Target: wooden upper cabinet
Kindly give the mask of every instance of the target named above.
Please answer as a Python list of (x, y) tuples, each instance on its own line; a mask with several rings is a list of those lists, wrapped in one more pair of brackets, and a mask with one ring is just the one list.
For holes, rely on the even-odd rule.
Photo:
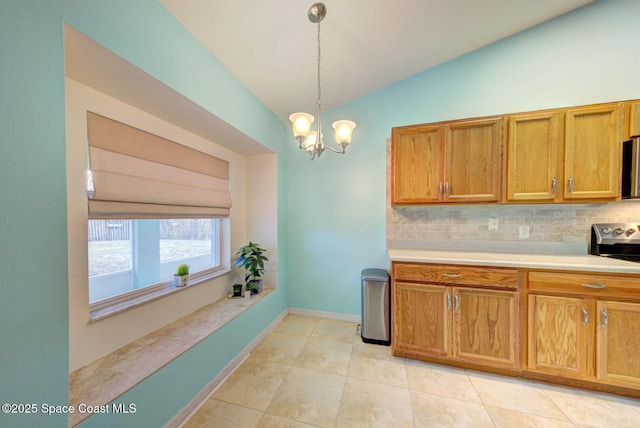
[(440, 185), (442, 181), (443, 137), (443, 129), (439, 124), (430, 126), (412, 126), (392, 129), (392, 204), (411, 204), (436, 202), (440, 200)]
[(506, 184), (505, 201), (510, 202), (524, 202), (541, 201), (552, 202), (561, 198), (563, 186), (561, 158), (563, 145), (562, 124), (562, 114), (558, 111), (550, 111), (507, 116), (507, 141), (505, 146)]
[(628, 103), (629, 109), (629, 125), (625, 131), (624, 140), (632, 138), (640, 137), (640, 102), (633, 101)]
[(500, 195), (500, 161), (503, 121), (502, 117), (493, 117), (479, 120), (465, 120), (445, 124), (444, 200), (451, 202), (474, 202), (478, 201), (495, 202), (499, 201)]
[(593, 107), (572, 109), (566, 110), (565, 131), (564, 188), (564, 198), (568, 200), (593, 199), (614, 199), (620, 196), (619, 179), (621, 163), (620, 154), (620, 147), (622, 139), (623, 106), (620, 102)]

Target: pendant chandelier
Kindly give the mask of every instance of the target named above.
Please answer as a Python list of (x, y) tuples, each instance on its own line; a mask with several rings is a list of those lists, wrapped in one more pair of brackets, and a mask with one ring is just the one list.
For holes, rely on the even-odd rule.
[(308, 12), (308, 17), (311, 22), (317, 24), (317, 117), (316, 130), (312, 131), (311, 126), (315, 119), (311, 114), (300, 112), (294, 113), (289, 116), (293, 129), (293, 133), (299, 144), (299, 148), (307, 151), (310, 155), (312, 160), (316, 157), (320, 157), (325, 149), (329, 149), (336, 153), (344, 154), (346, 148), (351, 141), (352, 130), (357, 126), (354, 122), (347, 120), (338, 120), (331, 125), (335, 131), (335, 137), (337, 144), (342, 148), (338, 149), (324, 145), (321, 124), (321, 82), (320, 73), (321, 69), (320, 65), (321, 59), (320, 34), (320, 23), (326, 15), (326, 6), (322, 3), (315, 3), (310, 8)]

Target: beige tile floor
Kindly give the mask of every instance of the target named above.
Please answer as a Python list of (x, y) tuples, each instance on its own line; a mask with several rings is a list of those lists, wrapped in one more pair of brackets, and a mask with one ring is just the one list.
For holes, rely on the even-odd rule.
[(288, 315), (264, 340), (249, 357), (214, 393), (186, 423), (185, 427), (279, 428), (318, 427), (519, 427), (567, 428), (571, 427), (640, 428), (640, 400), (419, 362), (392, 357), (389, 347), (364, 344), (356, 333), (356, 324), (294, 315)]

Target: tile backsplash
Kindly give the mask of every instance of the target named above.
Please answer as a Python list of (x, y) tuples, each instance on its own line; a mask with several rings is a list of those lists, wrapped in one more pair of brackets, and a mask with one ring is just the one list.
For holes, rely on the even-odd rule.
[[(615, 222), (640, 222), (640, 202), (625, 201), (612, 203), (594, 204), (552, 204), (518, 205), (429, 206), (393, 207), (387, 204), (386, 234), (388, 246), (403, 246), (414, 248), (462, 249), (469, 247), (474, 250), (486, 249), (491, 251), (502, 248), (506, 251), (517, 251), (519, 247), (524, 252), (529, 248), (538, 248), (541, 252), (586, 253), (590, 235), (590, 227), (592, 223)], [(519, 226), (529, 226), (529, 239), (519, 238)], [(489, 231), (489, 219), (498, 219), (498, 231)]]

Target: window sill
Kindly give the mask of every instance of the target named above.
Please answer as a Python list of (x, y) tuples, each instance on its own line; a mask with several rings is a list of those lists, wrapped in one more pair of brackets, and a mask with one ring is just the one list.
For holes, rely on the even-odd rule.
[(201, 283), (223, 275), (231, 271), (228, 269), (221, 269), (202, 275), (190, 279), (188, 285), (184, 287), (176, 287), (173, 282), (169, 282), (160, 287), (156, 287), (153, 291), (145, 293), (137, 297), (118, 302), (105, 305), (96, 305), (98, 307), (89, 311), (90, 322), (94, 322), (120, 313), (158, 299), (167, 295), (182, 291), (196, 285)]
[[(276, 290), (266, 288), (262, 293), (252, 296), (249, 300), (224, 298), (206, 306), (135, 341), (94, 362), (71, 373), (69, 377), (69, 405), (77, 407), (81, 403), (89, 403), (96, 406), (100, 406), (108, 404), (181, 355)], [(73, 413), (69, 415), (69, 426), (76, 426), (92, 414)], [(126, 372), (121, 371), (126, 366)]]

